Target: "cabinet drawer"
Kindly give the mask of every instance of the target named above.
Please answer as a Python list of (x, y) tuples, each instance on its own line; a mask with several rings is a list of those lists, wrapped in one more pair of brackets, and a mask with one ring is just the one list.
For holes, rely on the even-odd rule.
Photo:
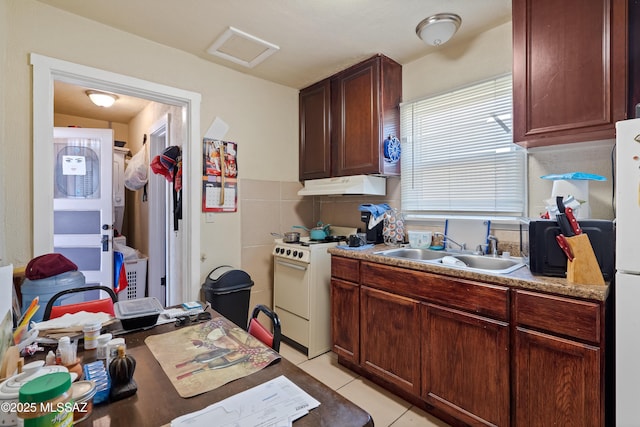
[(568, 336), (594, 343), (600, 343), (601, 317), (601, 306), (597, 303), (577, 300), (556, 296), (516, 290), (514, 300), (514, 314), (516, 324), (544, 330), (554, 333)]
[(332, 256), (331, 259), (331, 273), (332, 277), (341, 279), (357, 283), (359, 282), (359, 261), (355, 259), (351, 259), (347, 258)]
[(508, 320), (508, 288), (505, 287), (433, 274), (366, 262), (361, 262), (361, 284), (367, 285), (399, 294), (417, 298), (424, 300), (502, 320)]

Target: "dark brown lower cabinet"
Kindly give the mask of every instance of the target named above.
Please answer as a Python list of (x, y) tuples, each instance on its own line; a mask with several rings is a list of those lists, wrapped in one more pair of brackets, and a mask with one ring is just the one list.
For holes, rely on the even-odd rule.
[(559, 426), (605, 426), (606, 409), (612, 410), (611, 404), (606, 405), (605, 356), (607, 337), (605, 326), (610, 301), (587, 300), (419, 271), (367, 261), (333, 256), (331, 289), (333, 348), (340, 362), (453, 425), (538, 427)]
[(419, 394), (420, 388), (420, 305), (417, 300), (362, 286), (361, 293), (361, 365), (364, 369), (397, 386), (415, 395)]
[(510, 417), (509, 370), (509, 328), (507, 323), (448, 308), (430, 304), (422, 304), (422, 360), (423, 378), (422, 397), (429, 404), (471, 425), (483, 425), (508, 426)]
[(332, 341), (332, 349), (338, 356), (356, 364), (359, 364), (359, 343), (360, 339), (359, 326), (359, 310), (360, 302), (359, 293), (360, 289), (359, 284), (333, 278), (331, 281), (331, 319)]
[(546, 427), (550, 425), (584, 427), (604, 425), (604, 413), (601, 408), (601, 382), (600, 377), (601, 355), (600, 348), (519, 327), (516, 332), (515, 371), (515, 426)]

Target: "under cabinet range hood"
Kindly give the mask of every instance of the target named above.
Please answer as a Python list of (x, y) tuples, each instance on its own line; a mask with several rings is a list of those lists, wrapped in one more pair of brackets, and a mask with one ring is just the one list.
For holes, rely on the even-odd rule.
[(354, 176), (348, 176), (308, 180), (304, 181), (304, 188), (298, 191), (298, 195), (378, 195), (382, 196), (386, 195), (386, 179), (382, 177), (366, 175), (356, 175)]

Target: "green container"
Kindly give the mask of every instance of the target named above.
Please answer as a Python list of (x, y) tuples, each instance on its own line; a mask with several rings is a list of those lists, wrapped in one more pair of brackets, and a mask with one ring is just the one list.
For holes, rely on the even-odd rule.
[(41, 376), (22, 385), (19, 391), (18, 424), (27, 427), (64, 427), (73, 425), (73, 403), (70, 392), (71, 382), (71, 375), (67, 372), (59, 372)]

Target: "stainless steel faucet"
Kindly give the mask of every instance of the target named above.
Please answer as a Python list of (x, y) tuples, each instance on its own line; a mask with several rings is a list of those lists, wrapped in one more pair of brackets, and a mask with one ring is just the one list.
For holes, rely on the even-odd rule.
[(434, 235), (443, 237), (446, 241), (446, 244), (452, 243), (458, 246), (460, 250), (466, 250), (466, 243), (459, 243), (455, 241), (443, 233), (439, 232), (435, 232)]
[(498, 250), (497, 246), (499, 241), (494, 235), (490, 235), (489, 234), (488, 239), (490, 243), (490, 252), (494, 258), (498, 256)]

